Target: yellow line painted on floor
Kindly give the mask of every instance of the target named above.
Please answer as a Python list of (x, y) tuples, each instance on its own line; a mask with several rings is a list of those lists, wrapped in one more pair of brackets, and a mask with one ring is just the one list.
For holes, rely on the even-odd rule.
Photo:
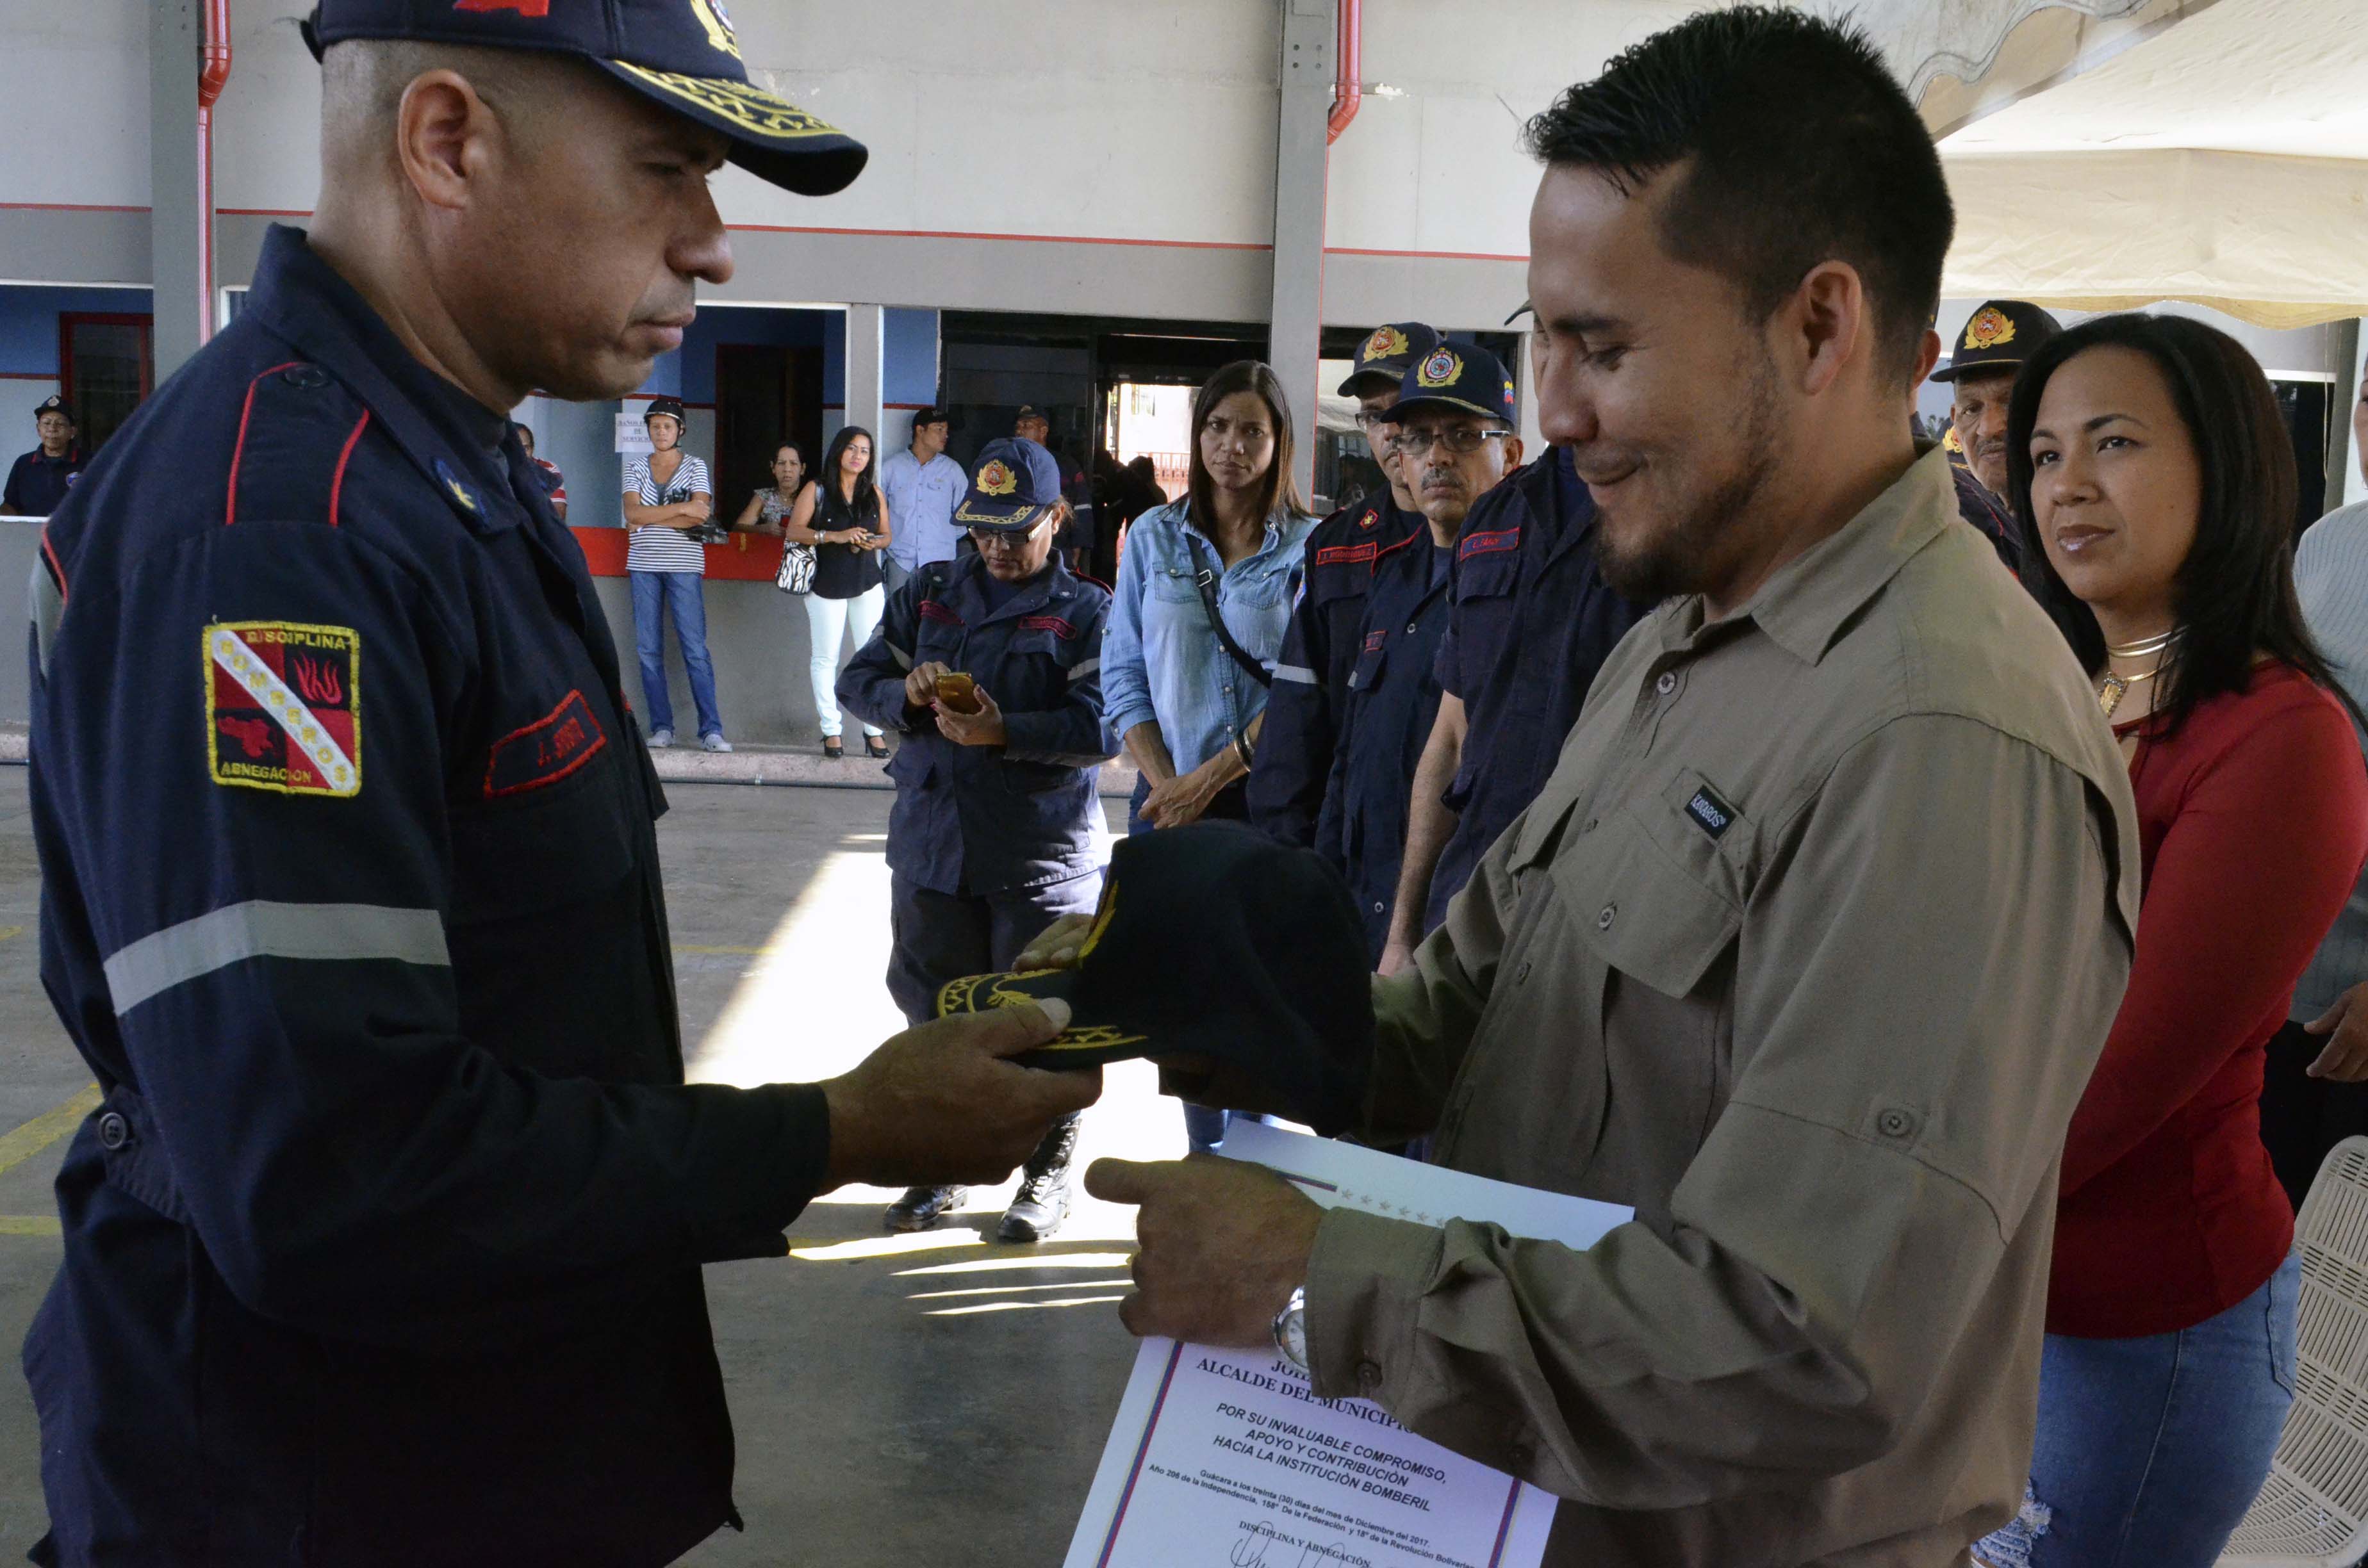
[(0, 1136), (0, 1174), (7, 1171), (72, 1132), (102, 1100), (101, 1091), (94, 1083), (62, 1106)]
[(0, 1235), (62, 1236), (62, 1222), (56, 1216), (0, 1216)]
[(0, 926), (0, 943), (7, 940), (22, 935), (27, 928), (20, 926)]

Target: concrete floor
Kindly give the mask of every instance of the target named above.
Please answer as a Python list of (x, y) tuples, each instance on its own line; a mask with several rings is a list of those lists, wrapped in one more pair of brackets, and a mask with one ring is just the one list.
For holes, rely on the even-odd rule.
[[(888, 1193), (850, 1187), (813, 1205), (790, 1234), (797, 1256), (708, 1268), (709, 1295), (740, 1444), (736, 1494), (747, 1533), (723, 1532), (681, 1561), (697, 1568), (768, 1568), (819, 1562), (1041, 1568), (1064, 1553), (1134, 1351), (1110, 1304), (1125, 1288), (1133, 1212), (1085, 1201), (1059, 1238), (1039, 1249), (998, 1247), (991, 1234), (1008, 1188), (979, 1194), (956, 1227), (891, 1242), (878, 1223)], [(676, 784), (661, 833), (692, 1077), (735, 1084), (817, 1079), (841, 1072), (902, 1025), (881, 983), (888, 947), (884, 833), (891, 796), (872, 791)], [(6, 1133), (68, 1103), (89, 1082), (38, 985), (36, 874), (22, 767), (0, 767), (0, 1562), (15, 1562), (45, 1527), (30, 1403), (13, 1357), (59, 1255), (49, 1187), (63, 1141), (28, 1153)], [(1086, 1118), (1082, 1153), (1169, 1159), (1184, 1153), (1180, 1117), (1138, 1062), (1110, 1070), (1104, 1101)]]

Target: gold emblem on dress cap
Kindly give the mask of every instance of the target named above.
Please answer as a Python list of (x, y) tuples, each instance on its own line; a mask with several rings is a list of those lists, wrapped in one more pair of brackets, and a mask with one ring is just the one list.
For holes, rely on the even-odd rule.
[(2010, 319), (1995, 306), (1988, 306), (1980, 311), (1969, 321), (1962, 346), (1964, 349), (1985, 349), (2013, 342), (2017, 334)]
[(736, 60), (743, 58), (723, 0), (689, 0), (689, 7), (705, 30), (711, 46)]
[(980, 470), (977, 483), (981, 492), (989, 495), (1007, 496), (1016, 493), (1019, 482), (1015, 472), (999, 459), (988, 463)]
[(1406, 354), (1411, 347), (1405, 335), (1394, 327), (1386, 325), (1377, 329), (1366, 341), (1360, 361), (1367, 363)]
[(1459, 379), (1462, 368), (1460, 358), (1447, 347), (1440, 347), (1423, 362), (1417, 371), (1417, 383), (1423, 387), (1437, 388), (1452, 385)]

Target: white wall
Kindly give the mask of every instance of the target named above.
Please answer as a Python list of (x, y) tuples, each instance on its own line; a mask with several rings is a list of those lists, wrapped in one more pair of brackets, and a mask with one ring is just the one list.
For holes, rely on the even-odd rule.
[(143, 206), (149, 202), (149, 79), (147, 51), (147, 0), (69, 0), (66, 4), (8, 0), (0, 6), (0, 202)]

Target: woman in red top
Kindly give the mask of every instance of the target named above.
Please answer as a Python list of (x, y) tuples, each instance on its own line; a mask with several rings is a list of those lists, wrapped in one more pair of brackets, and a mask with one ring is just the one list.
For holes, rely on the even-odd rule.
[(2272, 392), (2249, 354), (2226, 334), (2181, 318), (2120, 314), (2086, 323), (2046, 344), (2023, 368), (2009, 413), (2009, 475), (2035, 585), (2091, 675), (2129, 762), (2142, 833), (2144, 895), (2129, 989), (2070, 1131), (2064, 1154), (2032, 1483), (2021, 1516), (1975, 1549), (1995, 1568), (2209, 1568), (2260, 1488), (2292, 1398), (2297, 1276), (2291, 1210), (2258, 1134), (2265, 1044), (2368, 854), (2368, 780), (2346, 704), (2303, 625), (2291, 574), (2296, 467)]

